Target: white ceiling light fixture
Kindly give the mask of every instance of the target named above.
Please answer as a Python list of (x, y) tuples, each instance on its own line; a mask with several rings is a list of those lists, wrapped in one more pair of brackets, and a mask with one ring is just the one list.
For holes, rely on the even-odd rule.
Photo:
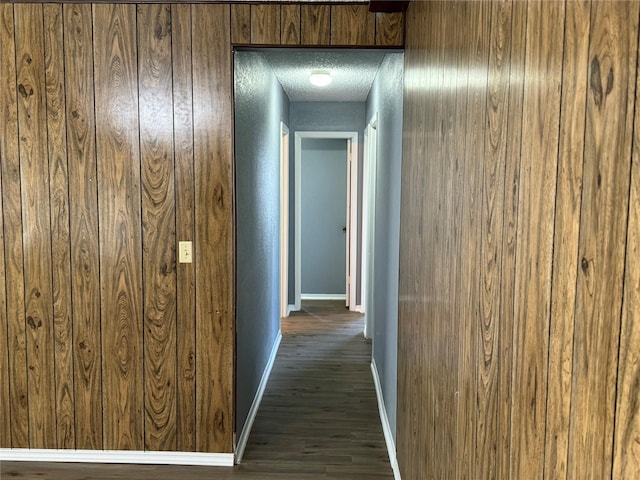
[(333, 81), (331, 74), (326, 70), (313, 70), (309, 76), (309, 82), (313, 85), (319, 87), (324, 87), (329, 85)]

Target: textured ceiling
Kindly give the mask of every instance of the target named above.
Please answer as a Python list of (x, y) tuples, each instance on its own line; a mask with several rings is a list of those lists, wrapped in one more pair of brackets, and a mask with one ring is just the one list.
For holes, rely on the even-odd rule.
[[(259, 51), (272, 68), (291, 102), (308, 101), (345, 101), (362, 102), (366, 101), (367, 96), (380, 65), (387, 51), (348, 49), (350, 50), (282, 49), (260, 49)], [(333, 77), (333, 81), (328, 87), (315, 87), (309, 83), (308, 77), (312, 70), (329, 70)]]

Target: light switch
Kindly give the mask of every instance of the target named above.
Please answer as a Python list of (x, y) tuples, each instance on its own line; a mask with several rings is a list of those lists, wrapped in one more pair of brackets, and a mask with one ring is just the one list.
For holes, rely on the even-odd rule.
[(192, 258), (192, 241), (179, 241), (179, 263), (192, 263), (193, 259)]

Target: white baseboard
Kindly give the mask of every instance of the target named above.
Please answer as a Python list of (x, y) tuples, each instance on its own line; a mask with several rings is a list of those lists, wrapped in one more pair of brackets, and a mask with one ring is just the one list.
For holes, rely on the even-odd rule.
[(301, 296), (301, 300), (346, 300), (346, 294), (318, 294), (302, 293)]
[(89, 450), (45, 449), (10, 449), (2, 448), (0, 452), (0, 460), (5, 461), (50, 462), (94, 463), (143, 464), (166, 465), (228, 466), (232, 467), (234, 463), (234, 455), (230, 453), (207, 453), (151, 451)]
[(293, 304), (289, 304), (286, 309), (287, 317), (290, 316), (291, 312), (293, 311), (297, 311), (295, 305)]
[(271, 353), (264, 371), (261, 380), (244, 425), (237, 444), (235, 458), (237, 464), (241, 463), (245, 448), (256, 416), (265, 390), (267, 385), (268, 381), (279, 347), (282, 337), (281, 332), (278, 332), (277, 338), (274, 342)]
[(372, 359), (371, 368), (373, 378), (375, 387), (379, 413), (389, 457), (395, 480), (401, 480), (401, 477), (397, 461), (395, 444), (391, 430), (384, 402), (380, 380), (374, 358)]
[(364, 305), (356, 305), (353, 307), (353, 311), (360, 313), (364, 313)]

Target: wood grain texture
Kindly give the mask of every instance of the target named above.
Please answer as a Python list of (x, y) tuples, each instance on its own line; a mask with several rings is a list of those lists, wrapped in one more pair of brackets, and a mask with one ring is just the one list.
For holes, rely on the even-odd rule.
[(92, 32), (92, 10), (90, 5), (75, 5), (63, 6), (64, 21), (65, 79), (70, 220), (72, 301), (75, 411), (76, 449), (101, 449), (103, 445), (101, 311), (98, 208), (96, 158), (94, 79)]
[(196, 314), (196, 351), (208, 351), (207, 355), (196, 355), (197, 414), (196, 449), (200, 451), (231, 452), (233, 432), (233, 345), (234, 293), (233, 245), (232, 164), (231, 97), (231, 59), (229, 17), (229, 6), (225, 5), (192, 6), (194, 136), (195, 214), (198, 219), (195, 232)]
[(638, 3), (594, 2), (591, 11), (589, 58), (589, 90), (587, 98), (582, 201), (578, 263), (580, 267), (577, 278), (573, 368), (573, 386), (571, 400), (571, 420), (569, 440), (568, 478), (579, 478), (589, 476), (603, 478), (611, 475), (619, 341), (630, 174), (636, 66), (638, 42)]
[(635, 112), (635, 128), (634, 132), (630, 186), (629, 210), (626, 240), (626, 258), (620, 340), (614, 439), (613, 478), (636, 478), (640, 476), (640, 301), (640, 135), (637, 127), (640, 123), (640, 111), (637, 107), (640, 98), (639, 77), (636, 77)]
[(7, 345), (9, 380), (11, 446), (15, 448), (29, 448), (29, 422), (25, 325), (24, 270), (22, 232), (22, 209), (20, 187), (20, 165), (18, 140), (17, 88), (16, 83), (14, 5), (2, 4), (0, 8), (0, 89), (4, 92), (2, 110), (0, 114), (0, 145), (2, 177), (5, 266), (7, 331)]
[(509, 80), (511, 56), (511, 20), (512, 6), (510, 1), (493, 1), (491, 7), (491, 15), (486, 106), (487, 124), (484, 141), (484, 159), (483, 163), (480, 268), (478, 358), (476, 443), (476, 475), (480, 478), (495, 478), (497, 469), (498, 422), (499, 358), (500, 327), (499, 322), (501, 305), (503, 228), (505, 168), (507, 144), (509, 102)]
[(103, 407), (104, 449), (144, 450), (144, 420), (142, 342), (142, 270), (140, 210), (140, 175), (137, 67), (136, 50), (135, 5), (94, 5), (93, 10), (96, 129), (101, 266), (100, 270), (103, 368)]
[(510, 456), (512, 380), (515, 280), (519, 192), (520, 158), (522, 139), (524, 88), (527, 6), (525, 2), (513, 2), (512, 13), (511, 62), (509, 80), (509, 113), (507, 129), (507, 147), (505, 165), (503, 216), (503, 233), (500, 312), (499, 327), (499, 359), (498, 422), (497, 464), (496, 468), (497, 478), (508, 478), (511, 460)]
[(231, 40), (233, 44), (251, 44), (251, 6), (247, 4), (231, 4)]
[(275, 45), (280, 45), (281, 25), (281, 17), (280, 13), (281, 7), (279, 4), (255, 4), (251, 6), (251, 44)]
[(54, 354), (53, 340), (54, 336), (51, 249), (51, 228), (48, 193), (49, 163), (47, 148), (45, 80), (44, 75), (44, 41), (42, 5), (24, 4), (15, 6), (16, 70), (17, 75), (19, 144), (24, 256), (25, 316), (26, 325), (29, 402), (29, 448), (56, 448), (56, 432)]
[[(525, 69), (525, 76), (519, 199), (516, 264), (512, 402), (511, 425), (511, 477), (516, 478), (523, 476), (542, 477), (544, 465), (544, 455), (548, 354), (553, 227), (560, 106), (560, 88), (562, 73), (562, 50), (552, 47), (552, 42), (561, 42), (563, 38), (564, 5), (560, 3), (544, 3), (533, 2), (528, 5)], [(536, 81), (537, 72), (545, 72), (545, 82)]]
[(281, 38), (280, 43), (283, 45), (296, 45), (300, 44), (301, 32), (300, 33), (301, 28), (300, 5), (281, 5)]
[[(2, 220), (2, 169), (0, 169), (0, 351), (2, 354), (0, 356), (0, 424), (2, 427), (0, 430), (0, 448), (11, 448), (11, 423), (9, 381), (8, 347), (7, 340), (8, 333), (7, 300), (4, 239), (4, 223)], [(0, 143), (0, 158), (2, 155), (2, 143)], [(3, 53), (0, 47), (0, 55)]]
[(329, 45), (331, 38), (331, 10), (329, 5), (301, 5), (301, 45)]
[(554, 245), (549, 352), (549, 371), (545, 450), (545, 478), (567, 478), (567, 463), (573, 365), (574, 321), (578, 247), (584, 149), (585, 114), (588, 79), (588, 56), (591, 1), (567, 2), (566, 8), (562, 95), (554, 235)]
[(175, 230), (176, 218), (174, 180), (173, 117), (171, 30), (172, 26), (170, 5), (138, 5), (138, 76), (140, 84), (139, 104), (140, 120), (140, 141), (142, 197), (143, 251), (144, 328), (145, 450), (176, 450), (176, 251)]
[(400, 12), (387, 13), (377, 12), (375, 15), (375, 46), (402, 46), (404, 43), (404, 14)]
[[(172, 10), (173, 88), (173, 101), (175, 156), (175, 186), (176, 208), (176, 236), (178, 241), (193, 241), (195, 225), (195, 198), (193, 126), (192, 58), (191, 45), (191, 6), (173, 5)], [(178, 264), (176, 276), (177, 280), (177, 404), (176, 427), (177, 435), (177, 448), (181, 451), (191, 451), (195, 450), (196, 414), (195, 391), (196, 338), (195, 321), (195, 270), (193, 264)]]
[(353, 46), (360, 45), (374, 45), (375, 41), (375, 14), (368, 11), (367, 5), (331, 5), (331, 45)]
[(51, 215), (53, 302), (55, 370), (55, 392), (57, 448), (75, 448), (75, 421), (73, 355), (73, 324), (71, 312), (70, 233), (69, 220), (67, 146), (64, 77), (63, 20), (62, 5), (46, 4), (44, 10), (46, 100), (49, 167), (49, 200)]

